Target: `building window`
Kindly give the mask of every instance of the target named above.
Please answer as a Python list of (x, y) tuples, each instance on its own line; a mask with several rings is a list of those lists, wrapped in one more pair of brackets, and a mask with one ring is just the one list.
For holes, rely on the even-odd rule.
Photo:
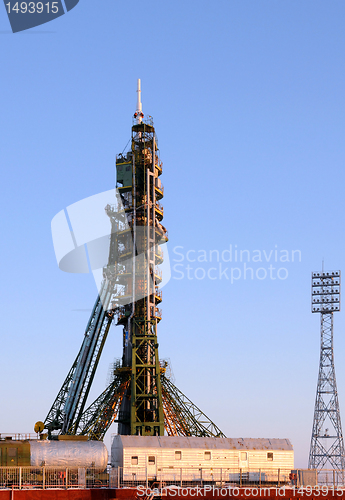
[(138, 465), (138, 456), (132, 456), (131, 459), (131, 464), (134, 465)]
[(122, 166), (118, 166), (118, 171), (122, 171), (123, 169), (123, 167)]
[(247, 452), (241, 452), (240, 455), (241, 461), (247, 461)]
[(273, 461), (273, 454), (272, 452), (268, 452), (267, 455), (267, 460), (269, 461)]
[(148, 464), (154, 465), (155, 463), (155, 456), (148, 456)]
[(182, 458), (182, 452), (180, 451), (175, 451), (175, 460), (181, 460)]
[(131, 165), (127, 165), (126, 167), (126, 171), (130, 171), (131, 169)]
[(211, 460), (211, 452), (207, 451), (204, 453), (204, 456), (205, 460)]

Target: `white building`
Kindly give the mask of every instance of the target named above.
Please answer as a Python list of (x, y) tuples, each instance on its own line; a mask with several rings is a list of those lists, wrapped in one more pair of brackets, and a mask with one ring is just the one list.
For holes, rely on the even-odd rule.
[(261, 471), (265, 480), (272, 475), (276, 476), (279, 469), (285, 478), (294, 467), (294, 454), (292, 445), (288, 439), (266, 439), (220, 438), (149, 436), (127, 436), (115, 435), (112, 443), (111, 454), (111, 463), (113, 467), (122, 467), (124, 476), (131, 477), (146, 474), (151, 478), (158, 477), (161, 473), (168, 481), (168, 475), (175, 478), (179, 471), (190, 471), (191, 478), (196, 479), (200, 477), (200, 470), (205, 470), (204, 474), (208, 474), (216, 469), (224, 472), (229, 480), (236, 480), (239, 474), (257, 471)]

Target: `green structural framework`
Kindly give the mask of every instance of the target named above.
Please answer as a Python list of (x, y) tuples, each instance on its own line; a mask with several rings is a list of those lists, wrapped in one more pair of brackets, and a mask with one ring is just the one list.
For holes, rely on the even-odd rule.
[[(125, 215), (125, 224), (117, 229), (114, 244), (116, 287), (112, 304), (117, 313), (118, 325), (124, 326), (122, 366), (131, 372), (131, 385), (125, 391), (120, 408), (119, 429), (120, 434), (164, 435), (164, 422), (157, 335), (157, 325), (161, 318), (161, 312), (157, 306), (161, 300), (161, 294), (158, 288), (161, 278), (157, 265), (162, 262), (162, 253), (160, 245), (168, 240), (166, 228), (160, 223), (163, 217), (163, 209), (158, 200), (163, 199), (163, 190), (159, 177), (162, 172), (162, 165), (158, 156), (155, 132), (152, 121), (143, 121), (139, 97), (138, 109), (135, 118), (136, 122), (132, 128), (132, 140), (131, 151), (125, 156), (119, 155), (116, 160), (117, 178), (117, 187)], [(114, 223), (119, 222), (118, 213), (114, 212)], [(113, 215), (109, 207), (108, 214), (112, 219)]]
[[(116, 161), (116, 175), (117, 201), (115, 205), (107, 205), (105, 209), (111, 223), (111, 233), (108, 264), (103, 270), (104, 280), (86, 329), (83, 342), (77, 357), (44, 422), (50, 439), (56, 439), (59, 434), (86, 435), (91, 439), (101, 440), (112, 423), (117, 421), (119, 434), (125, 435), (158, 436), (166, 435), (225, 437), (218, 427), (174, 385), (167, 375), (167, 362), (160, 362), (158, 352), (157, 326), (163, 316), (159, 307), (163, 295), (159, 288), (163, 277), (158, 266), (164, 262), (162, 246), (168, 241), (167, 229), (163, 226), (163, 208), (160, 202), (165, 194), (160, 179), (162, 168), (154, 125), (151, 117), (145, 120), (142, 112), (140, 80), (138, 80), (138, 100), (132, 128), (131, 147), (127, 153), (118, 155)], [(88, 395), (112, 321), (123, 328), (123, 345), (122, 358), (114, 364), (110, 383), (103, 393), (85, 409)]]

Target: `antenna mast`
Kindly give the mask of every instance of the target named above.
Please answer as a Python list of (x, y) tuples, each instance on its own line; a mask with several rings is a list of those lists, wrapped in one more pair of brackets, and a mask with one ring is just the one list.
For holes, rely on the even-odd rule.
[(140, 124), (141, 123), (144, 116), (143, 112), (142, 112), (141, 93), (141, 81), (139, 78), (137, 81), (137, 108), (135, 113), (134, 116), (136, 119), (136, 124)]

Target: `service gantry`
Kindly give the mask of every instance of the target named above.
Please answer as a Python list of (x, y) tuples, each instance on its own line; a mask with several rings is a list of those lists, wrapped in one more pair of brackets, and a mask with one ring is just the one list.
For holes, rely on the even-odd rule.
[(333, 313), (340, 310), (340, 283), (341, 275), (340, 271), (322, 272), (312, 272), (312, 313), (320, 313), (321, 319), (321, 339), (319, 373), (318, 377), (313, 424), (308, 467), (312, 469), (333, 469), (336, 476), (329, 479), (332, 481), (343, 482), (345, 462), (343, 437), (334, 364), (333, 339)]
[[(108, 264), (103, 270), (104, 279), (86, 329), (83, 342), (77, 357), (44, 422), (50, 439), (57, 438), (58, 434), (71, 434), (88, 435), (90, 439), (102, 439), (112, 423), (118, 422), (118, 433), (147, 436), (158, 435), (206, 436), (225, 436), (218, 427), (175, 386), (166, 374), (166, 362), (160, 362), (158, 354), (157, 325), (162, 315), (158, 306), (163, 297), (159, 287), (162, 280), (161, 272), (158, 267), (163, 261), (162, 245), (168, 241), (167, 231), (162, 224), (163, 208), (160, 203), (164, 193), (160, 179), (162, 168), (155, 130), (151, 116), (145, 120), (142, 110), (140, 80), (138, 80), (137, 105), (132, 128), (131, 147), (127, 153), (118, 155), (116, 159), (117, 203), (104, 207), (111, 223), (111, 234)], [(123, 327), (123, 351), (121, 361), (115, 363), (110, 383), (103, 393), (85, 410), (87, 398), (112, 321)]]
[(119, 212), (108, 209), (108, 214), (116, 231), (112, 243), (113, 247), (111, 258), (114, 262), (117, 276), (116, 283), (117, 287), (113, 297), (112, 307), (117, 313), (118, 325), (123, 325), (123, 348), (122, 369), (131, 374), (131, 384), (125, 391), (121, 404), (119, 416), (119, 434), (164, 435), (164, 420), (158, 351), (157, 324), (161, 318), (161, 311), (157, 306), (161, 301), (161, 293), (158, 288), (161, 281), (161, 275), (157, 265), (162, 263), (163, 258), (160, 245), (168, 240), (167, 231), (161, 222), (163, 218), (163, 209), (159, 202), (163, 197), (163, 188), (161, 184), (162, 164), (159, 158), (155, 130), (151, 119), (144, 122), (140, 94), (140, 80), (138, 86), (138, 101), (132, 129), (131, 150), (124, 156), (119, 154), (116, 160), (117, 189), (125, 217), (122, 227), (119, 227)]

